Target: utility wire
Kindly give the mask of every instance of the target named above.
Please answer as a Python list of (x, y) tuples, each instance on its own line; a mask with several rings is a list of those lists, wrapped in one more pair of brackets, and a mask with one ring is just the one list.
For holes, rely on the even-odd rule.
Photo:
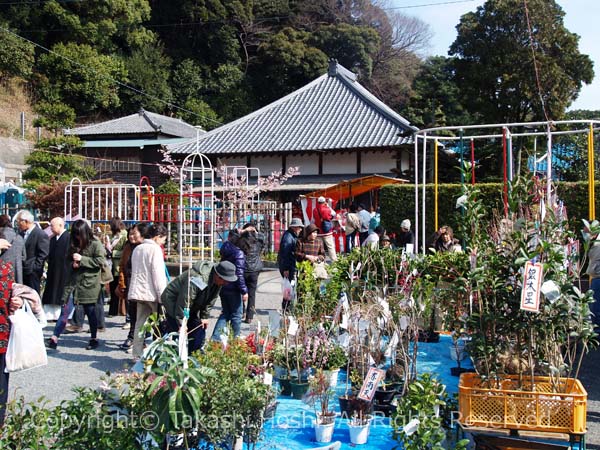
[[(193, 111), (184, 108), (167, 101), (117, 80), (105, 74), (105, 78), (122, 87), (130, 90), (154, 100), (158, 101), (168, 106), (194, 115), (203, 119), (208, 120), (216, 124), (221, 125), (222, 123), (206, 116), (203, 116)], [(57, 56), (83, 69), (89, 70), (93, 72), (93, 69), (85, 65), (41, 45), (33, 41), (19, 35), (6, 28), (0, 26), (0, 30), (10, 34), (35, 46), (40, 48), (49, 53)]]
[(538, 65), (536, 55), (532, 30), (530, 20), (528, 7), (527, 0), (523, 0), (524, 4), (524, 8), (526, 19), (529, 37), (529, 42), (531, 50), (536, 81), (537, 88), (544, 116), (547, 122), (551, 122), (547, 112), (543, 96)]

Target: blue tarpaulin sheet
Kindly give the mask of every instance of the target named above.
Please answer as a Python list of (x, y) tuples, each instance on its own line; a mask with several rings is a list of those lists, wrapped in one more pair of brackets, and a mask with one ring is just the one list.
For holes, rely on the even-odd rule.
[[(313, 421), (315, 417), (315, 412), (313, 407), (307, 405), (300, 400), (284, 396), (278, 398), (279, 403), (275, 417), (265, 422), (263, 438), (255, 445), (254, 449), (301, 450), (319, 448), (326, 445), (315, 442), (314, 438)], [(448, 393), (457, 393), (458, 379), (450, 374), (450, 368), (456, 366), (456, 362), (451, 359), (450, 352), (452, 341), (451, 336), (440, 336), (440, 343), (418, 343), (418, 373), (430, 372), (447, 387)], [(392, 438), (392, 427), (389, 419), (378, 415), (373, 419), (367, 444), (357, 446), (351, 445), (349, 437), (348, 419), (337, 417), (332, 441), (341, 442), (341, 449), (359, 448), (364, 449), (390, 449), (400, 444)], [(346, 374), (342, 371), (339, 376), (339, 381), (336, 391), (337, 395), (343, 395), (346, 388)], [(461, 367), (472, 367), (470, 360), (462, 360)], [(336, 398), (331, 402), (339, 414), (339, 405)]]

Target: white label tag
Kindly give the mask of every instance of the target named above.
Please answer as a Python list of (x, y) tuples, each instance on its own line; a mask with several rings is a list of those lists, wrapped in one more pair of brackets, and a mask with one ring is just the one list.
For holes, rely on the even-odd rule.
[(195, 277), (191, 277), (191, 283), (198, 287), (200, 290), (204, 290), (207, 286), (207, 284), (198, 276), (193, 276)]
[(293, 316), (289, 316), (289, 325), (287, 333), (288, 335), (295, 336), (297, 332), (299, 327), (298, 323), (294, 317)]

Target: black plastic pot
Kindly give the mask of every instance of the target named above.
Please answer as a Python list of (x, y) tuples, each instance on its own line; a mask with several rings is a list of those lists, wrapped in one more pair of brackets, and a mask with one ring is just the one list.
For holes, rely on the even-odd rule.
[(440, 336), (438, 332), (427, 330), (419, 330), (418, 337), (418, 341), (421, 342), (434, 343), (438, 343), (440, 338)]
[[(366, 403), (362, 400), (357, 399), (356, 396), (339, 396), (338, 399), (340, 407), (341, 418), (351, 418), (357, 410), (363, 401), (362, 407)], [(368, 407), (368, 413), (370, 414), (373, 410), (373, 403), (371, 402)]]
[(375, 414), (382, 414), (386, 417), (391, 417), (392, 413), (396, 411), (397, 407), (396, 405), (386, 404), (375, 404), (373, 409)]
[(463, 373), (475, 372), (475, 370), (471, 368), (453, 367), (450, 370), (452, 376), (454, 376), (458, 377)]
[(309, 386), (308, 382), (303, 382), (305, 381), (300, 380), (300, 382), (296, 379), (291, 379), (290, 382), (292, 397), (296, 399), (301, 399), (308, 390)]
[(277, 378), (275, 379), (279, 384), (280, 388), (280, 392), (279, 394), (283, 396), (291, 396), (292, 394), (290, 383), (290, 380), (287, 378)]
[(377, 389), (375, 392), (374, 398), (376, 403), (379, 404), (389, 404), (397, 393), (396, 390), (392, 389)]

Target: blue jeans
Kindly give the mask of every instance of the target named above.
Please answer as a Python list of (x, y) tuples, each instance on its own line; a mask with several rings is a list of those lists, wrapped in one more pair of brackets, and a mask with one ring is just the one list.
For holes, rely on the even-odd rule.
[(73, 295), (71, 294), (68, 299), (67, 303), (61, 307), (61, 314), (56, 323), (53, 333), (54, 336), (59, 337), (64, 330), (67, 324), (69, 316), (75, 307), (74, 302)]
[(214, 341), (220, 341), (220, 335), (228, 324), (229, 323), (233, 329), (234, 337), (238, 337), (240, 335), (243, 310), (243, 305), (241, 293), (236, 290), (234, 291), (221, 291), (220, 295), (222, 307), (221, 313), (218, 319), (211, 339)]
[(590, 287), (594, 292), (593, 296), (594, 300), (590, 305), (590, 309), (594, 316), (591, 319), (595, 327), (600, 327), (600, 277), (598, 278), (594, 278), (591, 280)]
[(356, 237), (357, 231), (355, 230), (354, 232), (350, 234), (346, 234), (346, 242), (345, 253), (350, 253), (356, 246)]
[[(200, 320), (191, 316), (187, 324), (188, 334), (188, 351), (190, 354), (202, 348), (204, 344), (206, 332), (202, 326)], [(180, 326), (177, 320), (171, 317), (166, 317), (167, 325), (167, 332), (179, 332)]]

